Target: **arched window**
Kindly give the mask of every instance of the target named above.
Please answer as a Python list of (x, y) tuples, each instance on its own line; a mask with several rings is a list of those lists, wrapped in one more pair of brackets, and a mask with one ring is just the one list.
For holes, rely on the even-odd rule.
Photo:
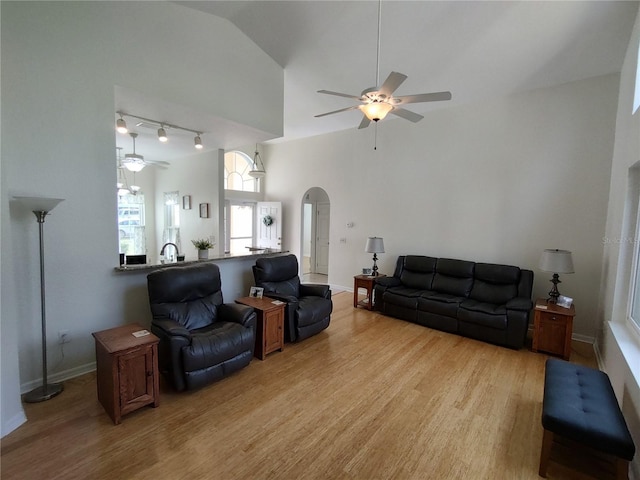
[(259, 192), (259, 185), (257, 180), (248, 175), (253, 167), (253, 161), (247, 154), (237, 151), (226, 152), (224, 158), (224, 186), (225, 190), (231, 190), (249, 192)]

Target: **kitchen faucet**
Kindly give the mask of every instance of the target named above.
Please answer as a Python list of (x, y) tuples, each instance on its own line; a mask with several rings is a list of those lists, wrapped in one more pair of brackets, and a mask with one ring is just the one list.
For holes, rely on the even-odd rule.
[(178, 248), (176, 244), (171, 242), (166, 242), (162, 247), (160, 253), (161, 256), (164, 256), (164, 253), (167, 246), (171, 245), (175, 248), (176, 252), (176, 258), (179, 254)]

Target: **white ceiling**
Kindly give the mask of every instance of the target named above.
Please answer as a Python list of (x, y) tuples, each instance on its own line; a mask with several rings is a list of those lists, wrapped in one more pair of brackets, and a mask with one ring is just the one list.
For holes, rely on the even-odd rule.
[[(403, 1), (385, 0), (382, 4), (380, 55), (380, 83), (392, 70), (406, 74), (409, 78), (394, 93), (404, 95), (449, 90), (453, 96), (453, 101), (410, 105), (406, 108), (422, 115), (432, 109), (449, 107), (620, 71), (639, 2), (585, 1), (505, 1)], [(314, 115), (354, 105), (358, 102), (345, 98), (318, 94), (316, 90), (325, 89), (358, 95), (366, 88), (375, 86), (378, 15), (378, 1), (184, 1), (177, 4), (228, 19), (285, 69), (284, 141), (357, 127), (363, 114), (356, 110), (316, 119)]]

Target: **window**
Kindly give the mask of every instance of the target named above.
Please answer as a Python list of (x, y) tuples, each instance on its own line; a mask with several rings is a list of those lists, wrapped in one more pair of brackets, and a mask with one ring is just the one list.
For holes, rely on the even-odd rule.
[(253, 160), (247, 155), (242, 152), (236, 151), (225, 153), (224, 160), (224, 186), (225, 190), (231, 190), (249, 192), (259, 192), (259, 181), (248, 174), (253, 169)]
[(234, 254), (247, 253), (249, 247), (255, 245), (256, 238), (255, 226), (256, 204), (263, 199), (263, 195), (260, 191), (261, 183), (259, 179), (252, 178), (249, 174), (254, 165), (253, 160), (243, 152), (232, 151), (224, 154), (224, 179), (225, 197), (224, 220), (225, 252)]
[(253, 246), (254, 242), (255, 205), (255, 203), (248, 202), (236, 203), (228, 200), (225, 204), (225, 251), (233, 254), (248, 253), (248, 247)]
[(119, 252), (128, 255), (146, 254), (144, 194), (132, 195), (128, 194), (126, 195), (118, 196), (118, 220), (119, 242)]
[(179, 191), (164, 192), (164, 219), (163, 240), (163, 244), (168, 243), (174, 243), (177, 247), (178, 251), (182, 251), (182, 248), (180, 238), (180, 216)]

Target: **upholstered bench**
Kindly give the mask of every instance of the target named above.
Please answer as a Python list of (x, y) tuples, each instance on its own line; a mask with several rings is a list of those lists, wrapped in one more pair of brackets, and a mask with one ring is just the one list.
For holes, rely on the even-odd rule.
[(634, 443), (616, 399), (614, 392), (608, 377), (604, 372), (558, 359), (549, 359), (546, 364), (542, 420), (544, 431), (539, 470), (539, 476), (546, 476), (554, 435), (558, 435), (612, 456), (616, 457), (615, 466), (617, 480), (628, 479), (628, 466), (635, 453)]

